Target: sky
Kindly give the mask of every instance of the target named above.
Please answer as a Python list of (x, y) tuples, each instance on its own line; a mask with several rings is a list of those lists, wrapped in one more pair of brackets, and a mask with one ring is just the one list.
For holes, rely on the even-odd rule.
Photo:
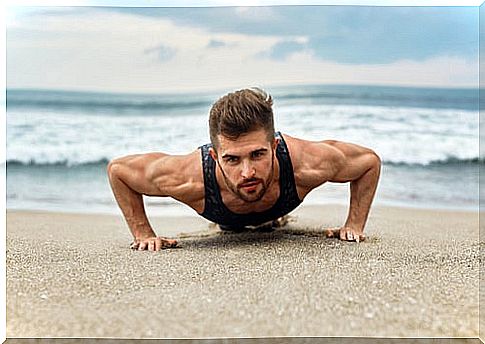
[(437, 87), (478, 87), (478, 7), (386, 7), (364, 6), (287, 6), (184, 8), (70, 7), (9, 7), (6, 14), (7, 88), (24, 88), (148, 93), (175, 92), (193, 90), (219, 90), (242, 87), (311, 84), (356, 84)]

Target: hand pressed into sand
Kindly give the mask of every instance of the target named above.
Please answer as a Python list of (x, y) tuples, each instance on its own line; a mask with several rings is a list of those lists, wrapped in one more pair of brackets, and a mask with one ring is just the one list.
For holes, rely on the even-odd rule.
[(327, 238), (339, 238), (340, 240), (349, 241), (354, 241), (358, 242), (363, 241), (365, 240), (365, 236), (361, 230), (357, 230), (353, 228), (346, 226), (345, 226), (338, 228), (334, 228), (324, 229), (324, 233)]
[(162, 249), (168, 248), (172, 248), (177, 246), (177, 241), (173, 239), (170, 239), (162, 237), (149, 237), (142, 239), (135, 239), (133, 243), (130, 245), (130, 249), (139, 250), (158, 251)]

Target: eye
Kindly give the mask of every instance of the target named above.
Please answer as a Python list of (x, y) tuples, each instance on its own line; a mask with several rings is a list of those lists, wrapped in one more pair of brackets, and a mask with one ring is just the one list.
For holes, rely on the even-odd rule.
[(260, 151), (255, 151), (257, 152), (253, 152), (252, 155), (253, 158), (259, 158), (263, 156), (264, 156), (264, 152)]
[(227, 157), (226, 159), (225, 157), (225, 162), (231, 164), (237, 163), (238, 162), (238, 158), (236, 157)]

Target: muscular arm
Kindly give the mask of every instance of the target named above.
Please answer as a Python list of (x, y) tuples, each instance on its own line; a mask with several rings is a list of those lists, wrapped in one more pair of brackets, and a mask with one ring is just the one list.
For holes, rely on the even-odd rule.
[(339, 151), (341, 159), (337, 159), (336, 166), (336, 171), (334, 175), (330, 177), (329, 182), (350, 182), (350, 203), (348, 216), (343, 228), (339, 232), (341, 239), (352, 240), (357, 240), (364, 239), (363, 231), (377, 187), (380, 174), (381, 161), (377, 154), (371, 150), (357, 145), (341, 142), (333, 141), (328, 144)]
[(150, 153), (148, 154), (132, 155), (112, 160), (108, 166), (108, 176), (113, 193), (134, 238), (134, 244), (133, 248), (155, 250), (176, 245), (176, 241), (160, 237), (157, 237), (147, 218), (143, 201), (143, 195), (156, 196), (170, 196), (183, 200), (188, 200), (186, 189), (192, 185), (190, 176), (183, 172), (182, 166), (190, 163), (191, 155), (185, 156), (172, 156), (161, 153)]
[(350, 205), (347, 219), (343, 227), (338, 230), (339, 237), (344, 240), (361, 240), (365, 238), (363, 233), (380, 175), (381, 161), (375, 152), (367, 148), (349, 143), (327, 140), (329, 141), (297, 143), (302, 150), (302, 154), (297, 158), (299, 162), (295, 173), (305, 194), (314, 188), (326, 182), (332, 182), (343, 183), (350, 182)]

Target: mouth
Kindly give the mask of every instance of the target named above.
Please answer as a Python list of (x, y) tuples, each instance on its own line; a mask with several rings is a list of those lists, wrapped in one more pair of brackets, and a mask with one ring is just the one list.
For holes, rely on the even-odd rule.
[(252, 181), (254, 182), (245, 183), (240, 185), (240, 188), (249, 193), (256, 191), (256, 190), (258, 186), (261, 182), (262, 181)]

